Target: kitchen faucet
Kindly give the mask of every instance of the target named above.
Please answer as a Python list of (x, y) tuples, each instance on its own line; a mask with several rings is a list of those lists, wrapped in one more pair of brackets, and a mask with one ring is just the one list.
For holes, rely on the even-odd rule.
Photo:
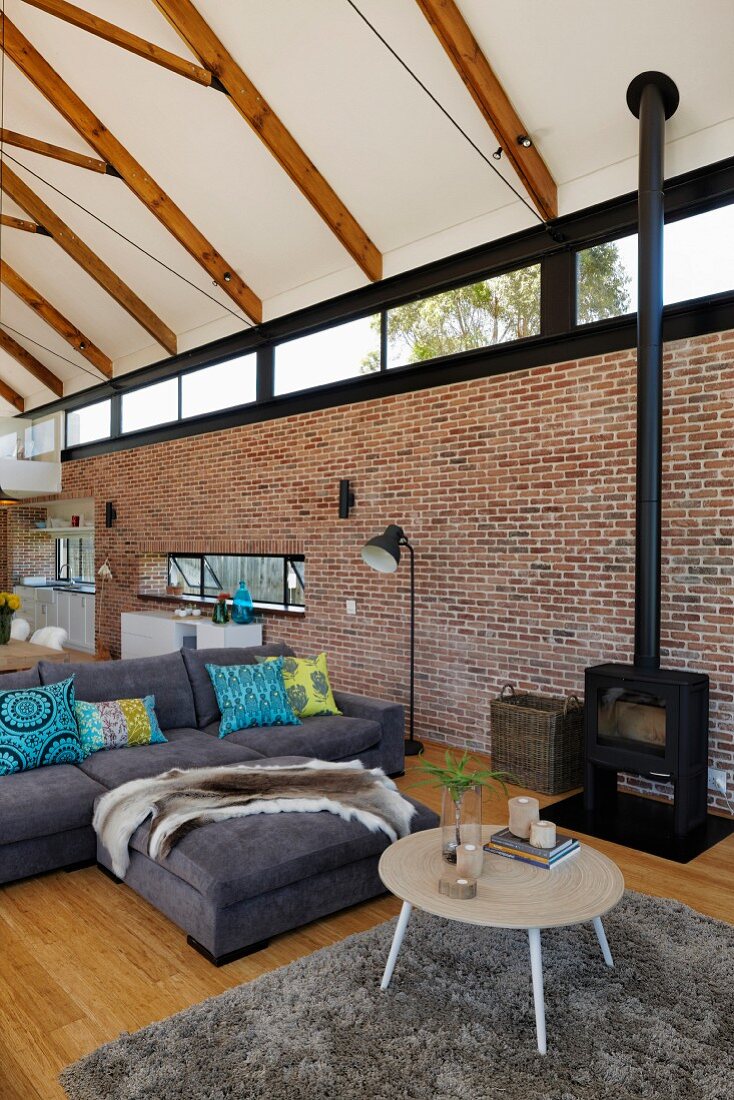
[(61, 565), (58, 570), (58, 579), (60, 580), (64, 579), (62, 575), (64, 570), (67, 570), (67, 575), (66, 579), (70, 582), (72, 581), (71, 570), (71, 566), (68, 562)]

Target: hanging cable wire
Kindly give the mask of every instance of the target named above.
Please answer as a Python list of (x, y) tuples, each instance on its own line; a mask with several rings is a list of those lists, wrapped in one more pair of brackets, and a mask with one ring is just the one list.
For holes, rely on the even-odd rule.
[(360, 9), (353, 0), (345, 0), (349, 5), (403, 68), (422, 89), (435, 105), (452, 125), (464, 138), (499, 179), (505, 184), (528, 210), (541, 224), (545, 224), (543, 219), (535, 209), (504, 175), (497, 169), (490, 159), (481, 149), (461, 125), (442, 104), (421, 79), (390, 44)]
[(14, 328), (0, 319), (0, 328), (12, 333), (31, 343), (40, 349), (70, 365), (75, 369), (82, 370), (98, 381), (104, 381), (104, 378), (100, 378), (100, 374), (79, 363), (75, 362), (24, 333)]
[(89, 209), (33, 170), (3, 149), (2, 156), (29, 173), (32, 177), (47, 186), (57, 194), (64, 198), (153, 261), (222, 308), (226, 310), (239, 321), (243, 322), (249, 327), (254, 327), (251, 321), (209, 293), (130, 238), (123, 232)]

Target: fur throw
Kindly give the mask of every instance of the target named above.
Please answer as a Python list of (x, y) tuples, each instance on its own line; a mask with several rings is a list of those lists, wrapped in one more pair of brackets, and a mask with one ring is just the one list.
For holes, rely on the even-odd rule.
[(348, 821), (354, 819), (373, 832), (383, 831), (391, 841), (408, 834), (415, 809), (380, 768), (365, 769), (359, 760), (346, 763), (330, 763), (316, 759), (297, 765), (250, 766), (241, 765), (169, 771), (159, 776), (128, 782), (108, 792), (97, 803), (93, 823), (97, 835), (110, 855), (114, 874), (123, 879), (129, 866), (129, 842), (134, 832), (148, 817), (152, 818), (148, 839), (148, 854), (152, 859), (164, 859), (178, 840), (197, 827), (229, 818), (264, 813), (330, 812)]

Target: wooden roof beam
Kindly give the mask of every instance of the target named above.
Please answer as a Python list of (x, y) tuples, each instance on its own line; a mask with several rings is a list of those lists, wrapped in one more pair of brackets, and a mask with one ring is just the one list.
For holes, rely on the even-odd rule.
[(262, 302), (165, 192), (53, 68), (46, 61), (8, 17), (4, 16), (0, 25), (4, 33), (0, 39), (6, 53), (31, 82), (104, 160), (115, 169), (130, 189), (230, 298), (256, 323), (262, 320)]
[(34, 222), (12, 216), (5, 214), (0, 214), (0, 224), (6, 227), (46, 236), (51, 235), (43, 227)]
[(212, 86), (214, 79), (208, 70), (176, 55), (161, 47), (64, 0), (25, 0), (25, 2), (60, 19), (199, 84), (205, 86)]
[(105, 377), (109, 379), (113, 376), (112, 360), (97, 348), (87, 337), (40, 293), (36, 290), (5, 261), (0, 260), (0, 281), (64, 339), (72, 348), (86, 359)]
[(67, 163), (99, 173), (104, 174), (110, 172), (109, 166), (103, 161), (35, 138), (2, 128), (0, 132), (0, 140), (5, 144), (30, 151)]
[(0, 396), (7, 402), (15, 407), (22, 414), (25, 410), (25, 400), (19, 393), (0, 377)]
[(58, 397), (63, 397), (63, 381), (38, 360), (11, 336), (0, 327), (0, 347), (16, 360), (19, 364), (36, 378), (43, 385), (50, 390)]
[(229, 95), (230, 100), (366, 275), (373, 281), (382, 278), (382, 256), (374, 244), (311, 161), (190, 0), (154, 0), (156, 5), (207, 69), (213, 73)]
[(519, 177), (543, 220), (556, 218), (558, 211), (557, 186), (535, 145), (525, 148), (517, 140), (522, 135), (527, 135), (527, 131), (481, 49), (454, 0), (415, 0), (422, 11)]
[(3, 191), (29, 215), (47, 230), (57, 244), (76, 262), (159, 343), (171, 354), (176, 354), (177, 349), (176, 336), (164, 323), (55, 213), (5, 162), (0, 180)]

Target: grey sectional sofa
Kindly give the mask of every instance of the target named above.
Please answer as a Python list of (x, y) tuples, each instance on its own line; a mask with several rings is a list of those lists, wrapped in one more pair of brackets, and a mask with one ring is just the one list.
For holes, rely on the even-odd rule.
[[(98, 663), (66, 664), (40, 662), (34, 671), (0, 676), (0, 690), (57, 682), (74, 674), (77, 699), (90, 701), (155, 695), (157, 716), (168, 743), (93, 753), (79, 766), (63, 765), (0, 777), (0, 883), (59, 868), (70, 868), (97, 860), (102, 868), (109, 868), (109, 856), (97, 842), (91, 823), (96, 798), (128, 780), (157, 775), (171, 768), (274, 762), (315, 757), (332, 761), (359, 759), (368, 767), (380, 766), (390, 775), (402, 774), (404, 725), (402, 706), (335, 691), (342, 716), (304, 719), (301, 726), (241, 730), (220, 740), (218, 704), (204, 665), (253, 663), (258, 655), (294, 655), (286, 645), (274, 644), (246, 649), (185, 650), (161, 657)], [(189, 933), (189, 942), (217, 964), (265, 945), (268, 937), (382, 892), (376, 865), (388, 839), (329, 814), (267, 815), (231, 820), (197, 829), (182, 840), (161, 865), (146, 856), (147, 822), (131, 839), (131, 864), (124, 881)], [(434, 814), (418, 804), (413, 830), (431, 827), (438, 823)]]

